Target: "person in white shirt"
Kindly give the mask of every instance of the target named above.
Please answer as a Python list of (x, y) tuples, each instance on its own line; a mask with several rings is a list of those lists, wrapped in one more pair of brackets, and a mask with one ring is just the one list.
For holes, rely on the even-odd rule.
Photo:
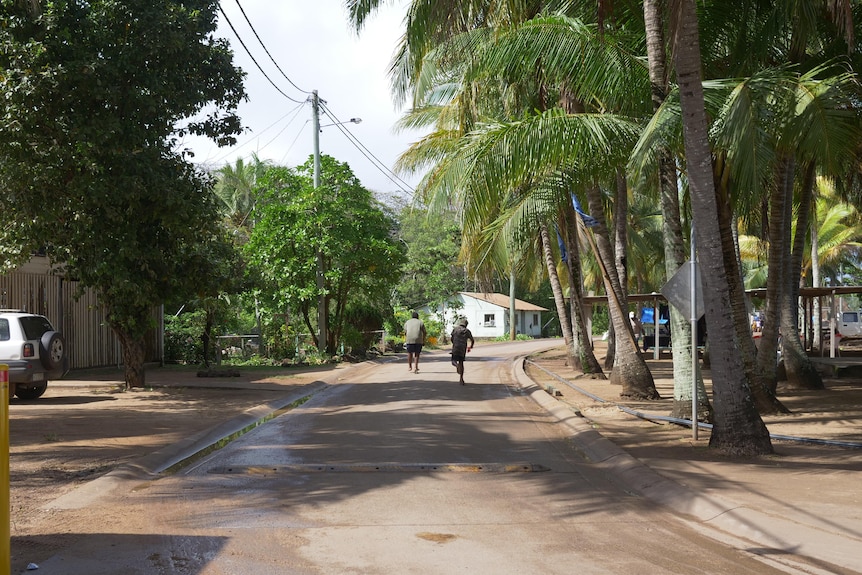
[(408, 370), (418, 374), (419, 370), (418, 366), (420, 354), (426, 338), (426, 329), (417, 312), (413, 310), (412, 318), (407, 321), (404, 326), (405, 334), (405, 344), (408, 354)]

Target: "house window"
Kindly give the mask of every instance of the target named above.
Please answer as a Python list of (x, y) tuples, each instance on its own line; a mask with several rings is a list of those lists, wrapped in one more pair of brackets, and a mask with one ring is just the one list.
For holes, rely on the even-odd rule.
[(538, 313), (534, 313), (533, 316), (533, 320), (532, 325), (534, 326), (538, 326), (539, 324), (539, 315)]
[(485, 327), (495, 327), (495, 315), (493, 314), (485, 314), (484, 317), (484, 322), (483, 322)]

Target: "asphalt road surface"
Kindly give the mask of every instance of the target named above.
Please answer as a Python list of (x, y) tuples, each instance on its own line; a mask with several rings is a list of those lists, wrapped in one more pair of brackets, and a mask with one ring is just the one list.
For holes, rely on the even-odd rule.
[(763, 574), (780, 572), (752, 554), (717, 542), (648, 500), (625, 492), (608, 473), (584, 460), (565, 428), (521, 391), (512, 374), (512, 358), (549, 346), (541, 341), (476, 346), (468, 358), (462, 387), (445, 351), (422, 355), (419, 374), (408, 372), (405, 360), (349, 370), (298, 408), (273, 419), (177, 473), (148, 482), (132, 481), (95, 502), (101, 520), (76, 527), (77, 544), (43, 563), (38, 572), (55, 575), (146, 574), (224, 575), (345, 574), (668, 574), (696, 573)]

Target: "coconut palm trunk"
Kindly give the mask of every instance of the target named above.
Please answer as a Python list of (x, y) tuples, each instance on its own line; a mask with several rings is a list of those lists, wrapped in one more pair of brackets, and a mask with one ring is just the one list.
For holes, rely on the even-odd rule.
[[(821, 286), (821, 280), (819, 256), (819, 242), (817, 208), (817, 202), (813, 202), (812, 208), (811, 219), (812, 224), (810, 230), (810, 257), (811, 265), (812, 287), (816, 288)], [(813, 305), (813, 317), (817, 319), (814, 326), (813, 341), (813, 345), (814, 349), (820, 349), (822, 338), (822, 334), (821, 325), (822, 319), (821, 298), (814, 298)]]
[[(771, 378), (761, 377), (757, 369), (757, 357), (758, 351), (755, 345), (750, 326), (744, 286), (742, 279), (738, 248), (738, 238), (735, 232), (735, 218), (730, 206), (730, 195), (727, 188), (716, 187), (719, 226), (721, 231), (722, 250), (724, 255), (724, 262), (730, 293), (732, 317), (739, 354), (744, 366), (757, 410), (761, 414), (788, 413), (769, 386)], [(716, 173), (721, 174), (721, 166), (716, 166)], [(724, 181), (724, 178), (717, 177), (715, 181)]]
[(755, 407), (742, 361), (738, 353), (730, 305), (730, 291), (725, 269), (715, 190), (701, 75), (701, 63), (696, 5), (694, 0), (682, 0), (679, 5), (675, 60), (680, 94), (687, 165), (698, 249), (700, 258), (706, 316), (710, 331), (715, 418), (709, 445), (733, 454), (744, 455), (773, 453), (769, 434)]
[[(787, 332), (787, 327), (781, 325), (780, 303), (782, 299), (782, 292), (787, 289), (789, 260), (790, 215), (792, 212), (793, 158), (785, 154), (776, 164), (776, 183), (770, 190), (768, 200), (768, 251), (767, 255), (768, 277), (764, 309), (764, 322), (758, 350), (757, 363), (758, 375), (763, 378), (771, 392), (775, 393), (777, 386), (777, 359), (781, 346), (779, 339), (783, 331)], [(783, 249), (787, 249), (786, 260)]]
[(606, 377), (600, 364), (595, 355), (591, 336), (584, 313), (583, 296), (583, 284), (580, 267), (579, 231), (581, 227), (578, 222), (579, 218), (570, 202), (567, 207), (561, 219), (568, 224), (562, 227), (565, 231), (563, 237), (568, 255), (566, 263), (569, 286), (570, 315), (575, 352), (579, 357), (583, 374), (602, 379)]
[(549, 232), (546, 224), (540, 223), (539, 228), (542, 250), (550, 284), (554, 298), (565, 346), (567, 357), (572, 367), (581, 371), (581, 363), (575, 350), (571, 324), (565, 303), (565, 299), (552, 252)]
[(614, 262), (619, 280), (624, 307), (628, 308), (628, 302), (627, 298), (629, 281), (628, 276), (627, 254), (628, 240), (628, 216), (629, 208), (627, 182), (622, 173), (617, 171), (612, 217), (614, 238)]
[[(681, 418), (692, 418), (692, 390), (697, 389), (699, 419), (711, 420), (711, 409), (701, 373), (693, 373), (692, 362), (684, 360), (692, 354), (692, 335), (690, 322), (673, 305), (670, 309), (671, 339), (673, 352), (674, 398), (671, 416)], [(670, 279), (688, 258), (683, 235), (675, 164), (669, 151), (665, 150), (659, 160), (659, 181), (666, 277)], [(659, 0), (644, 0), (644, 8), (649, 72), (654, 110), (658, 110), (666, 98), (668, 90), (668, 78), (662, 16)]]
[(621, 397), (651, 400), (660, 399), (651, 373), (639, 351), (627, 313), (626, 299), (614, 265), (614, 252), (609, 239), (607, 228), (603, 221), (603, 209), (601, 193), (597, 186), (590, 186), (587, 190), (590, 212), (598, 222), (592, 229), (591, 244), (602, 271), (603, 280), (608, 299), (609, 315), (616, 335), (615, 364), (610, 376), (610, 383), (622, 385)]
[(791, 387), (806, 389), (824, 389), (823, 380), (806, 352), (797, 327), (799, 325), (798, 306), (802, 259), (812, 202), (815, 170), (813, 163), (808, 163), (800, 190), (800, 198), (796, 231), (792, 249), (786, 250), (790, 255), (788, 265), (788, 280), (781, 302), (781, 327), (783, 335), (783, 356), (787, 381)]

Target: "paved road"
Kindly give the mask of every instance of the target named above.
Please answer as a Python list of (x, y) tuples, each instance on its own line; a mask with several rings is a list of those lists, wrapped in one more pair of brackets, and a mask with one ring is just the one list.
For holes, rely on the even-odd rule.
[(319, 391), (304, 405), (259, 427), (176, 474), (152, 481), (122, 480), (111, 496), (90, 503), (100, 511), (101, 522), (81, 525), (78, 543), (40, 565), (40, 572), (54, 575), (147, 574), (432, 574), (632, 574), (691, 573), (766, 574), (779, 572), (751, 554), (719, 544), (648, 500), (625, 492), (605, 470), (587, 463), (563, 426), (522, 392), (513, 375), (511, 359), (549, 345), (540, 341), (475, 347), (466, 366), (467, 386), (460, 386), (446, 353), (423, 354), (420, 373), (408, 373), (405, 361), (349, 370)]

